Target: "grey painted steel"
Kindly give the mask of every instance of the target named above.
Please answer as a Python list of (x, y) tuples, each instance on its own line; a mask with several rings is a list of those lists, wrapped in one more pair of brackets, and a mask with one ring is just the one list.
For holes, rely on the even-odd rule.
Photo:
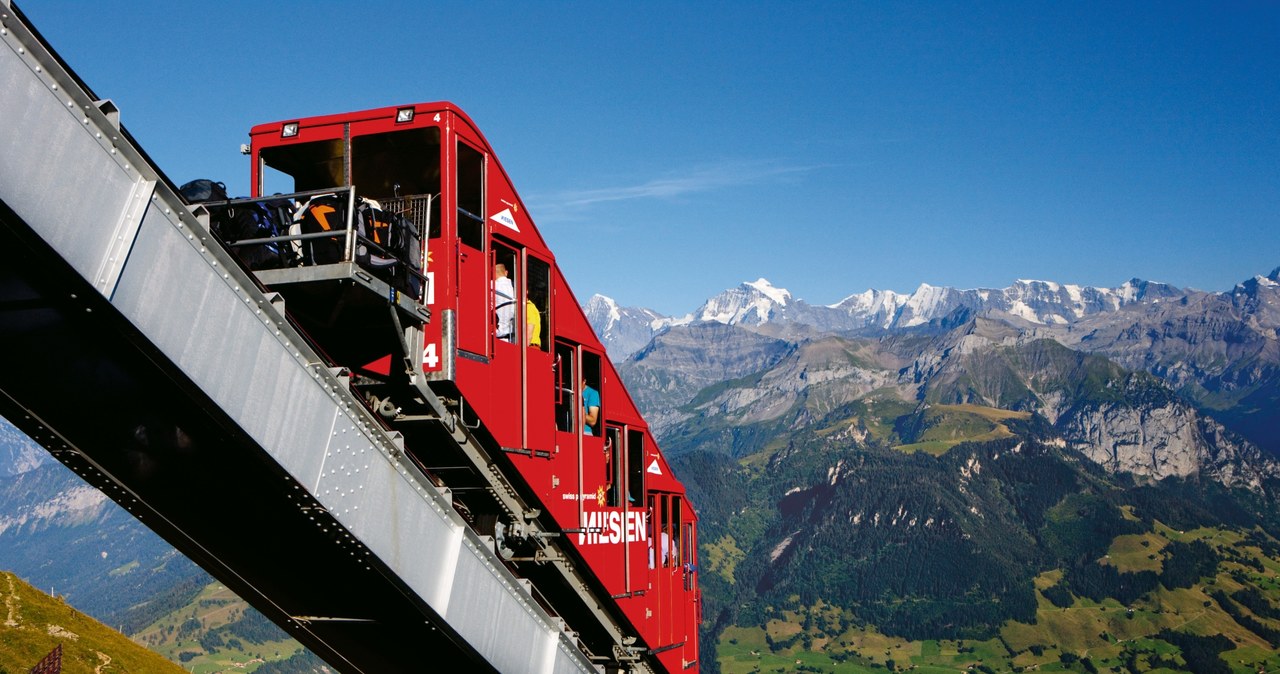
[(491, 543), (468, 529), (452, 508), (449, 498), (403, 460), (398, 436), (386, 434), (350, 394), (345, 380), (321, 365), (318, 357), (210, 235), (111, 121), (6, 7), (0, 2), (0, 159), (0, 197), (302, 486), (480, 654), (501, 672), (597, 672), (555, 619), (547, 615), (493, 553)]

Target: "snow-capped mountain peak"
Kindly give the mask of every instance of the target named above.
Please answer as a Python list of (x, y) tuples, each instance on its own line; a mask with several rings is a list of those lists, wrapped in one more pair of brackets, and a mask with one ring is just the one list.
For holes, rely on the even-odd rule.
[(791, 297), (789, 291), (775, 287), (768, 281), (762, 277), (753, 282), (744, 283), (744, 285), (749, 286), (767, 297), (777, 304), (782, 306), (786, 306)]
[(758, 325), (768, 322), (785, 309), (791, 296), (789, 291), (772, 286), (766, 279), (761, 278), (753, 282), (744, 282), (737, 287), (723, 292), (710, 299), (692, 315), (694, 321), (715, 322), (727, 324), (739, 324)]
[(620, 353), (630, 353), (644, 346), (656, 332), (672, 322), (669, 319), (647, 309), (620, 306), (614, 299), (596, 293), (588, 301), (584, 307), (588, 320), (604, 343), (611, 349)]

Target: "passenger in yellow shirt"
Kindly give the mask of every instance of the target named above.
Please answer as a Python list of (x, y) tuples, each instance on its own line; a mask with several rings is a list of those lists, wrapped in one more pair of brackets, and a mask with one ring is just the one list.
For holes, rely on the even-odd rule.
[(526, 301), (526, 316), (527, 338), (528, 344), (531, 346), (541, 347), (541, 319), (539, 310), (532, 301)]

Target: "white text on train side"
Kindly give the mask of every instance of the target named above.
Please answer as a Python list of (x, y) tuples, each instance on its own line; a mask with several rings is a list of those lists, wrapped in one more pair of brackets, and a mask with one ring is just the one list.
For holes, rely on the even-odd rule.
[(647, 540), (647, 513), (640, 511), (631, 511), (624, 513), (617, 511), (591, 511), (582, 513), (581, 529), (578, 535), (578, 544), (617, 544), (625, 540), (632, 542)]

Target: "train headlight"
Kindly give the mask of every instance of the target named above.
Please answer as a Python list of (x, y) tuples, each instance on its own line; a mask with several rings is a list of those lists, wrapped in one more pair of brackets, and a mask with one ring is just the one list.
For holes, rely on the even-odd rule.
[(284, 124), (282, 128), (281, 136), (285, 138), (295, 137), (298, 135), (299, 127), (299, 122), (290, 122)]
[(413, 108), (401, 108), (396, 111), (396, 124), (413, 122), (415, 112)]

